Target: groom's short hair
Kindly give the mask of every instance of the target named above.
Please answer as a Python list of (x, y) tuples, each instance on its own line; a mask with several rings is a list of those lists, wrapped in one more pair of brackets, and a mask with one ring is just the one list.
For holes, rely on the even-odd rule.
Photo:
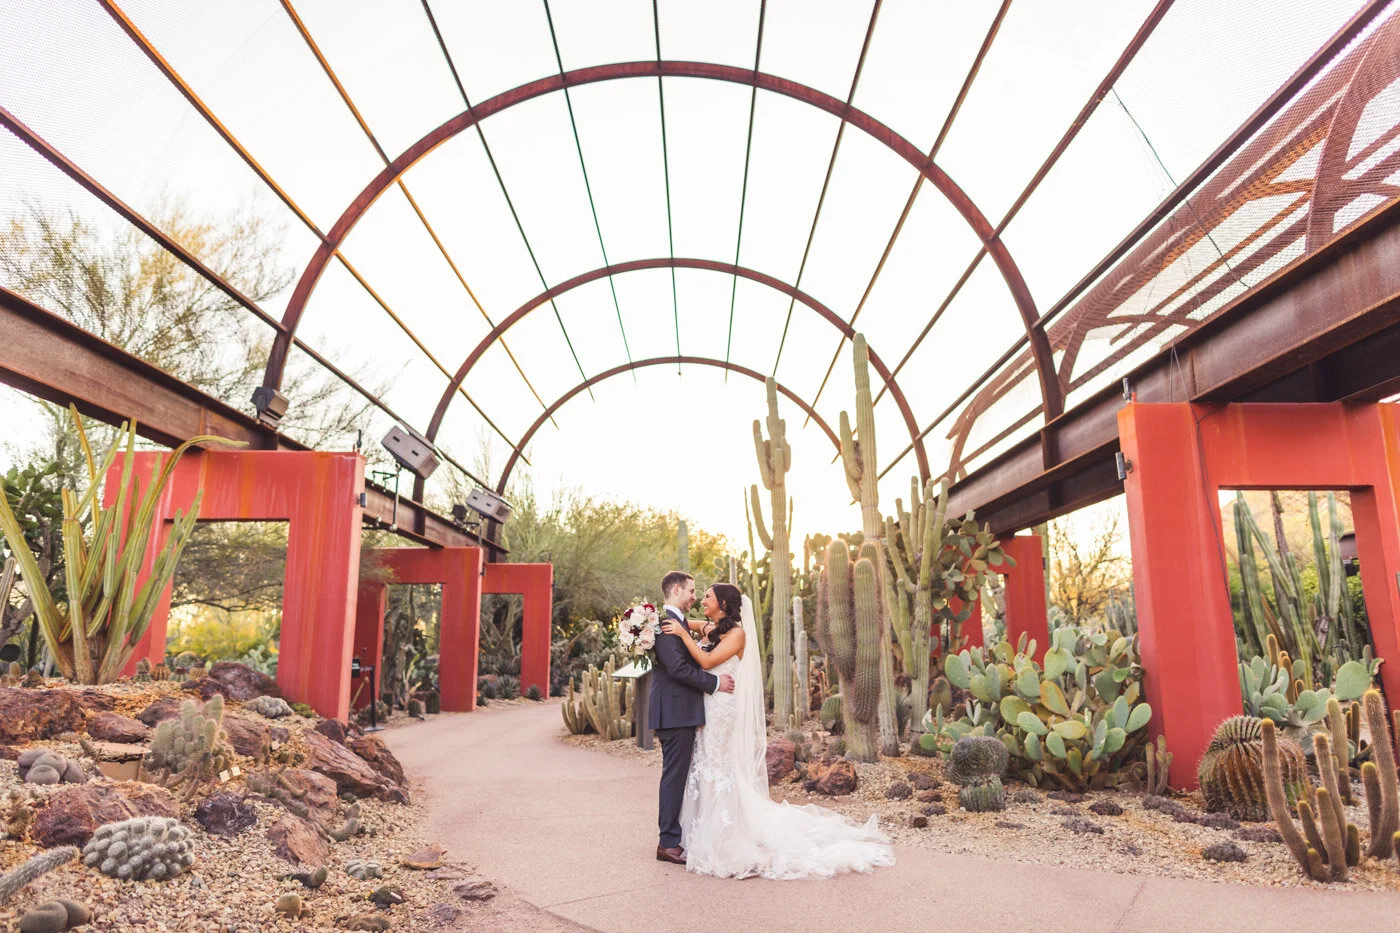
[(661, 585), (663, 597), (668, 599), (673, 588), (693, 579), (693, 575), (683, 571), (676, 570), (668, 573), (664, 576)]

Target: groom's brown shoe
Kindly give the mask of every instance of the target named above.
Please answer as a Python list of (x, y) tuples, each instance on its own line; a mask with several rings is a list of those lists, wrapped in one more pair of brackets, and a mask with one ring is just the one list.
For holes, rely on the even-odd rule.
[(686, 860), (680, 847), (664, 848), (658, 845), (656, 852), (656, 856), (657, 860), (682, 865), (686, 865)]

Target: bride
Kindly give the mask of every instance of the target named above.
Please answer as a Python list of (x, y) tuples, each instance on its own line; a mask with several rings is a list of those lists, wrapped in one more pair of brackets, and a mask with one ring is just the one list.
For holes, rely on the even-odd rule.
[(680, 636), (698, 666), (717, 674), (733, 674), (737, 685), (732, 695), (719, 692), (705, 696), (705, 725), (698, 730), (681, 813), (682, 842), (688, 871), (722, 877), (746, 878), (756, 876), (779, 880), (825, 878), (847, 871), (863, 871), (894, 864), (893, 849), (872, 815), (864, 825), (853, 825), (835, 812), (815, 805), (795, 806), (770, 800), (766, 765), (766, 717), (762, 673), (751, 601), (731, 584), (717, 583), (707, 591), (701, 605), (708, 620), (702, 644), (696, 643), (681, 624), (668, 619), (663, 630)]

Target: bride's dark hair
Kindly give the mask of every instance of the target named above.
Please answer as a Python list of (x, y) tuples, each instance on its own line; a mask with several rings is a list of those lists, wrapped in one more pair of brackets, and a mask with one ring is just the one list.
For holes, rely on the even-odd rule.
[(707, 646), (711, 649), (718, 645), (722, 636), (732, 630), (741, 626), (742, 594), (738, 587), (727, 583), (714, 583), (711, 588), (724, 613), (723, 617), (711, 629), (706, 639)]

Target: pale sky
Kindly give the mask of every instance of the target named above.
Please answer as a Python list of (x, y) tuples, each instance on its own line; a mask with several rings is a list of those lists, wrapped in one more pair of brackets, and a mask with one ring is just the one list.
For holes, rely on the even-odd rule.
[[(1115, 89), (1004, 235), (1040, 309), (1048, 308), (1361, 6), (1359, 0), (1178, 1)], [(173, 89), (94, 1), (0, 0), (0, 103), (139, 211), (172, 194), (213, 216), (252, 202), (286, 230), (281, 259), (299, 272), (317, 242)], [(562, 484), (671, 509), (743, 546), (743, 490), (758, 479), (750, 423), (765, 412), (761, 383), (704, 366), (660, 366), (613, 378), (567, 403), (531, 444), (532, 476), (542, 494)], [(326, 231), (383, 164), (276, 0), (201, 3), (134, 0), (119, 5), (288, 194)], [(1015, 0), (937, 159), (996, 225), (1152, 8), (1148, 0)], [(626, 362), (619, 313), (633, 360), (675, 354), (682, 354), (725, 358), (733, 288), (732, 361), (771, 373), (791, 301), (782, 293), (714, 272), (677, 270), (675, 310), (669, 270), (615, 276), (591, 283), (557, 300), (578, 365), (548, 304), (505, 335), (534, 388), (548, 404), (588, 376)], [(390, 158), (465, 107), (417, 0), (298, 0), (293, 5)], [(629, 78), (576, 88), (569, 93), (603, 240), (611, 263), (670, 254), (657, 80)], [(885, 0), (853, 103), (928, 151), (1000, 4), (984, 0)], [(669, 77), (663, 84), (674, 255), (735, 262), (751, 90), (743, 85)], [(603, 265), (564, 96), (556, 92), (486, 119), (482, 129), (548, 285)], [(415, 165), (403, 178), (486, 311), (498, 321), (543, 289), (476, 132), (460, 134)], [(795, 282), (840, 121), (813, 108), (763, 90), (756, 100), (739, 264)], [(845, 131), (800, 286), (847, 319), (854, 312), (917, 176), (913, 167), (853, 127)], [(397, 188), (373, 205), (342, 251), (448, 370), (454, 370), (489, 328)], [(926, 184), (856, 325), (891, 366), (897, 363), (978, 249), (978, 239), (941, 194)], [(298, 335), (346, 370), (394, 376), (386, 401), (421, 431), (447, 381), (344, 269), (333, 262), (313, 294)], [(983, 262), (899, 377), (922, 429), (1023, 332), (1010, 294), (991, 262)], [(558, 70), (542, 2), (433, 2), (431, 6), (473, 104)], [(845, 99), (870, 17), (871, 3), (768, 0), (760, 68)], [(550, 5), (564, 69), (657, 56), (650, 2), (558, 0)], [(662, 57), (754, 67), (758, 0), (668, 0), (659, 4)], [(796, 536), (859, 526), (829, 440), (784, 399), (793, 466), (786, 483), (795, 503)], [(102, 230), (116, 217), (10, 135), (0, 130), (0, 217), (11, 217), (24, 201), (75, 211)], [(498, 346), (474, 369), (464, 387), (507, 436), (517, 439), (542, 410)], [(776, 376), (810, 401), (840, 341), (836, 329), (797, 303)], [(470, 466), (484, 423), (458, 396), (437, 441)], [(816, 407), (835, 431), (840, 410), (854, 407), (848, 343)], [(876, 407), (881, 469), (910, 440), (888, 395)], [(908, 494), (913, 456), (898, 463), (882, 483), (882, 510)], [(24, 439), (25, 403), (7, 390), (0, 401), (9, 436)], [(948, 458), (942, 430), (927, 437), (935, 473)], [(365, 426), (366, 438), (380, 438), (392, 422), (377, 410)], [(503, 464), (508, 444), (493, 436), (492, 461)], [(264, 307), (280, 316), (291, 289)]]

